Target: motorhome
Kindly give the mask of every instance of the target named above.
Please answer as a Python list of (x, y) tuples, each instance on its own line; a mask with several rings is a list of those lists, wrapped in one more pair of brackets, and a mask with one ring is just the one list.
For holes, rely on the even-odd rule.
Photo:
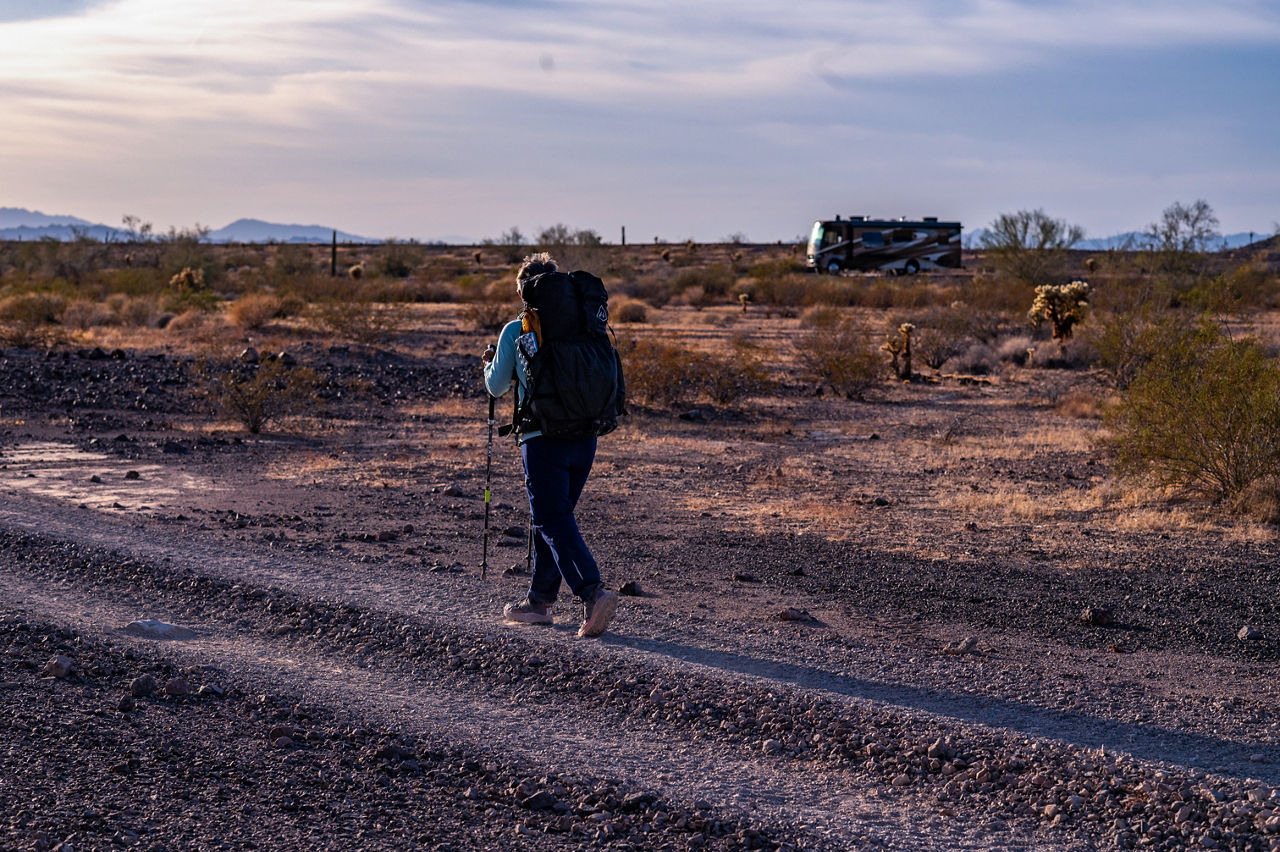
[(807, 262), (809, 267), (821, 273), (836, 274), (852, 270), (880, 270), (906, 274), (941, 268), (957, 268), (961, 266), (961, 222), (940, 221), (935, 217), (925, 217), (919, 220), (895, 219), (870, 219), (862, 216), (838, 217), (832, 220), (817, 221), (813, 224), (808, 245)]

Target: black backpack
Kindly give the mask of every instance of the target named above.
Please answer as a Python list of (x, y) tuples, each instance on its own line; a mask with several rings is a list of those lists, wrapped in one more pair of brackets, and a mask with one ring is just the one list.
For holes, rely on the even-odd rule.
[(516, 405), (512, 425), (504, 431), (522, 434), (537, 430), (550, 437), (583, 437), (604, 435), (616, 429), (619, 416), (625, 414), (625, 387), (620, 356), (609, 339), (607, 293), (601, 280), (588, 272), (547, 272), (525, 281), (522, 290), (525, 312), (521, 315), (523, 330), (517, 341), (517, 368), (524, 374), (526, 391), (523, 402)]

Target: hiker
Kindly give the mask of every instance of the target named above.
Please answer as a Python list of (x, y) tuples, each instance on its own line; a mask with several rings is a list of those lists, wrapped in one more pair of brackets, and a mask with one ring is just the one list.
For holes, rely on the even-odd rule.
[[(490, 345), (482, 357), (486, 387), (492, 396), (504, 396), (516, 377), (518, 398), (513, 426), (520, 448), (532, 521), (534, 552), (530, 585), (525, 600), (504, 606), (504, 616), (508, 621), (527, 624), (552, 624), (551, 608), (557, 599), (562, 580), (584, 604), (584, 619), (578, 637), (598, 636), (605, 630), (618, 604), (618, 595), (602, 586), (598, 566), (581, 535), (573, 513), (594, 462), (597, 435), (607, 428), (590, 422), (578, 428), (556, 424), (557, 436), (543, 435), (543, 426), (530, 411), (526, 397), (530, 380), (522, 366), (545, 344), (553, 328), (579, 322), (579, 318), (552, 315), (558, 305), (561, 312), (582, 310), (583, 302), (562, 299), (554, 304), (540, 302), (541, 311), (530, 306), (530, 295), (535, 292), (574, 292), (574, 281), (591, 280), (598, 288), (602, 301), (597, 310), (605, 316), (596, 320), (602, 332), (607, 315), (607, 297), (598, 279), (585, 273), (559, 274), (557, 264), (547, 252), (528, 255), (517, 272), (516, 288), (526, 306), (521, 315), (502, 329), (496, 345)], [(541, 390), (544, 379), (540, 376), (537, 385)]]

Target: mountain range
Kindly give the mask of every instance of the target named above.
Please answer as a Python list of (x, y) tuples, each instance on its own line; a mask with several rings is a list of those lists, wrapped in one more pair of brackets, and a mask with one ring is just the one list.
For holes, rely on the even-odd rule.
[[(51, 215), (22, 208), (0, 207), (0, 240), (30, 240), (53, 239), (61, 241), (70, 241), (82, 236), (101, 241), (119, 241), (128, 239), (128, 232), (124, 229), (91, 222), (75, 216)], [(272, 223), (243, 217), (219, 229), (209, 231), (204, 240), (213, 243), (241, 242), (248, 243), (327, 243), (332, 239), (335, 229), (328, 226)], [(337, 230), (337, 240), (346, 243), (371, 243), (384, 241)]]

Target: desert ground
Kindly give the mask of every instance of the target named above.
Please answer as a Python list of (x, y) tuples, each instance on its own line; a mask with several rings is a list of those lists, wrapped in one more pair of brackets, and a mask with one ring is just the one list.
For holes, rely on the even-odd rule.
[[(18, 849), (988, 849), (1280, 849), (1280, 546), (1274, 525), (1168, 490), (1131, 486), (1112, 471), (1100, 414), (1113, 391), (1095, 369), (996, 358), (982, 371), (923, 365), (908, 382), (886, 375), (856, 399), (806, 377), (794, 343), (808, 332), (803, 311), (729, 299), (665, 302), (617, 329), (625, 340), (657, 339), (704, 355), (751, 344), (771, 381), (730, 401), (635, 402), (617, 432), (604, 437), (577, 518), (610, 586), (628, 592), (604, 637), (575, 639), (581, 608), (564, 595), (551, 628), (502, 624), (502, 605), (523, 597), (528, 515), (515, 445), (495, 437), (487, 576), (481, 578), (487, 428), (479, 354), (494, 336), (468, 304), (425, 301), (388, 306), (393, 327), (349, 338), (299, 315), (241, 329), (220, 316), (174, 328), (91, 326), (43, 343), (0, 346), (0, 847)], [(206, 358), (216, 349), (226, 369), (275, 359), (315, 371), (317, 393), (255, 434), (208, 402)], [(891, 327), (909, 306), (844, 308), (872, 328)], [(853, 276), (854, 287), (928, 287), (941, 273), (907, 281)], [(183, 628), (164, 636), (147, 619)]]

